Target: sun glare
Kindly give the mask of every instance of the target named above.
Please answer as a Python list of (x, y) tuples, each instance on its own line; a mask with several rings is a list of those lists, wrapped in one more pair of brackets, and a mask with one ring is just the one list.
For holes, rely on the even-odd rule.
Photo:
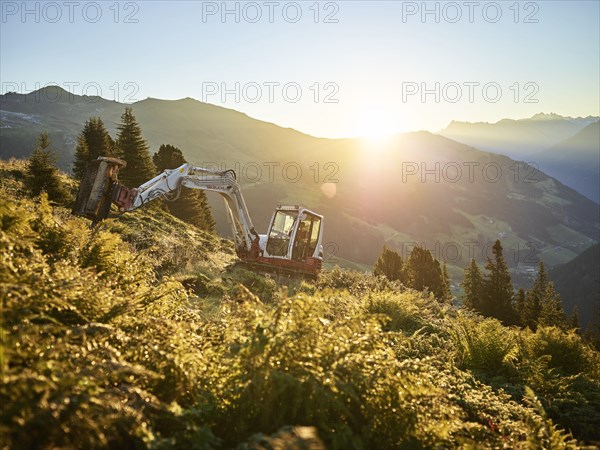
[(363, 110), (359, 115), (357, 126), (357, 133), (370, 148), (383, 148), (392, 136), (399, 132), (399, 125), (395, 119), (395, 115), (388, 110), (377, 108)]

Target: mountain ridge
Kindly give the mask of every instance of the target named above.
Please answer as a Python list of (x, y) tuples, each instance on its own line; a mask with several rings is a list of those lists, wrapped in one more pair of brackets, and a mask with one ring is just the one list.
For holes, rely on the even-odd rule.
[(600, 116), (592, 116), (594, 115), (571, 117), (573, 116), (565, 116), (551, 112), (549, 113), (539, 112), (530, 117), (516, 119), (512, 118), (504, 118), (500, 119), (495, 122), (477, 121), (473, 122), (469, 121), (452, 120), (445, 128), (437, 131), (436, 133), (440, 133), (445, 130), (449, 129), (451, 126), (464, 125), (495, 125), (501, 123), (536, 121), (566, 120), (583, 120), (596, 121), (600, 120)]

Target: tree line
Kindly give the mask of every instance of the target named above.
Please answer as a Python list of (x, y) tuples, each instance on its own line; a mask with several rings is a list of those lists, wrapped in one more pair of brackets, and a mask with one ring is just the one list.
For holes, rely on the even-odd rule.
[(438, 299), (445, 302), (450, 302), (452, 298), (450, 287), (450, 282), (445, 262), (442, 264), (432, 256), (430, 251), (420, 246), (413, 247), (410, 254), (404, 262), (402, 256), (395, 251), (384, 246), (382, 252), (374, 266), (374, 275), (379, 276), (384, 276), (391, 281), (398, 281), (407, 287), (420, 291), (428, 290)]
[[(72, 171), (75, 178), (80, 181), (85, 173), (89, 163), (99, 157), (110, 157), (119, 158), (127, 163), (119, 172), (119, 182), (129, 187), (137, 187), (167, 169), (174, 169), (187, 162), (180, 149), (170, 144), (161, 145), (158, 151), (151, 157), (148, 142), (143, 138), (141, 129), (130, 107), (126, 107), (120, 122), (116, 139), (112, 138), (100, 117), (92, 117), (86, 121), (77, 138)], [(61, 182), (56, 165), (56, 154), (52, 149), (48, 133), (44, 131), (38, 137), (28, 164), (28, 184), (33, 195), (38, 195), (42, 192), (46, 192), (50, 200), (63, 204), (69, 203), (72, 199), (67, 189)], [(166, 203), (166, 208), (176, 217), (201, 229), (213, 233), (216, 229), (205, 192), (198, 190), (184, 189), (178, 199)]]
[[(492, 258), (488, 258), (483, 273), (473, 258), (464, 272), (464, 279), (462, 285), (464, 289), (463, 307), (479, 312), (483, 316), (496, 318), (506, 325), (517, 325), (530, 328), (535, 331), (538, 326), (554, 326), (564, 329), (579, 328), (578, 313), (576, 307), (570, 317), (566, 315), (560, 298), (548, 276), (543, 262), (540, 260), (538, 273), (531, 288), (527, 290), (521, 288), (515, 293), (507, 263), (504, 258), (501, 242), (497, 240), (492, 248)], [(452, 300), (450, 284), (445, 262), (442, 264), (432, 256), (430, 251), (422, 247), (414, 247), (405, 262), (399, 253), (384, 246), (381, 254), (375, 264), (373, 271), (375, 275), (383, 275), (391, 281), (398, 281), (407, 287), (421, 291), (426, 289), (433, 293), (440, 301), (447, 302)]]
[(493, 259), (489, 259), (485, 265), (487, 273), (483, 274), (474, 259), (465, 270), (463, 285), (464, 291), (464, 306), (479, 312), (485, 316), (497, 318), (506, 325), (518, 325), (536, 330), (538, 326), (555, 326), (565, 330), (579, 327), (577, 309), (574, 309), (571, 317), (567, 317), (560, 298), (548, 276), (543, 261), (539, 261), (538, 272), (531, 288), (527, 290), (521, 288), (515, 293), (508, 268), (504, 257), (501, 243), (498, 239), (493, 246)]

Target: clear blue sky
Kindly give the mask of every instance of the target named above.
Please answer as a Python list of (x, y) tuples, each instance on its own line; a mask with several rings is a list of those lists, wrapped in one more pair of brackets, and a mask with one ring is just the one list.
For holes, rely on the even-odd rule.
[[(249, 115), (319, 136), (338, 137), (369, 133), (443, 128), (452, 120), (486, 121), (527, 117), (541, 111), (573, 116), (599, 115), (600, 101), (600, 10), (598, 1), (486, 2), (428, 2), (424, 5), (430, 12), (423, 16), (422, 2), (227, 2), (230, 13), (223, 16), (222, 2), (178, 1), (104, 2), (76, 2), (72, 7), (62, 2), (28, 2), (25, 10), (20, 2), (2, 1), (0, 78), (3, 92), (10, 90), (25, 92), (53, 82), (77, 93), (95, 94), (97, 87), (104, 98), (134, 101), (149, 97), (171, 99), (190, 97), (241, 110)], [(424, 87), (431, 92), (424, 97), (420, 96)], [(222, 89), (230, 90), (223, 102)]]

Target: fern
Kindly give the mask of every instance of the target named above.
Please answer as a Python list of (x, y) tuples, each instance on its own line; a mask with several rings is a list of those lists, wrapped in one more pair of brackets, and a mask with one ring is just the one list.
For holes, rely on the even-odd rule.
[(539, 417), (530, 419), (532, 431), (529, 435), (527, 443), (530, 449), (539, 449), (541, 448), (550, 450), (573, 449), (577, 449), (576, 441), (573, 440), (572, 437), (556, 427), (552, 421), (547, 415), (541, 403), (532, 390), (528, 386), (525, 389), (525, 400), (535, 411)]

